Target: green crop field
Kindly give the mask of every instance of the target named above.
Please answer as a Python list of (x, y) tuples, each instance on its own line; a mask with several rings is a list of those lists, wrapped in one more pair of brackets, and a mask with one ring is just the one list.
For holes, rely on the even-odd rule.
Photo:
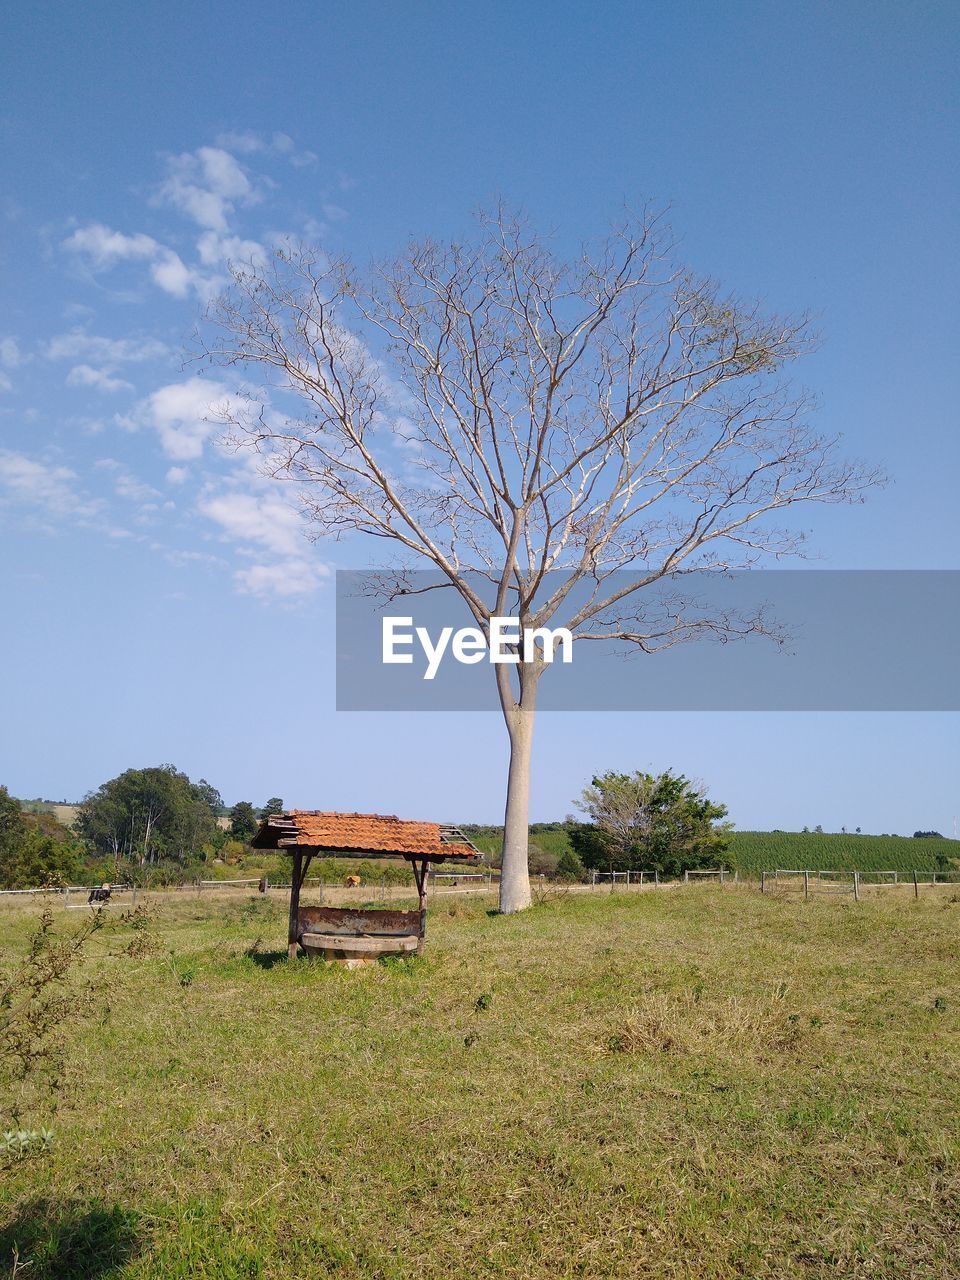
[[(55, 1131), (50, 1150), (0, 1161), (0, 1274), (23, 1280), (209, 1280), (547, 1278), (940, 1280), (955, 1276), (960, 1247), (960, 990), (955, 959), (960, 896), (951, 888), (813, 900), (760, 895), (754, 888), (696, 887), (624, 894), (556, 891), (518, 917), (489, 915), (493, 899), (441, 897), (430, 910), (426, 955), (353, 970), (285, 958), (285, 902), (156, 894), (145, 927), (124, 926), (93, 938), (84, 971), (94, 982), (94, 1004), (63, 1022), (69, 1072), (52, 1113), (24, 1117)], [(0, 913), (0, 968), (9, 973), (27, 948), (37, 909), (4, 907)], [(84, 912), (57, 911), (57, 928), (74, 929)]]
[(927, 872), (938, 869), (941, 861), (960, 860), (960, 841), (944, 839), (822, 833), (768, 832), (739, 831), (734, 834), (731, 850), (736, 866), (743, 872), (757, 874), (760, 870), (778, 868), (820, 870), (896, 871), (900, 873)]
[[(907, 874), (948, 868), (955, 860), (960, 868), (960, 841), (946, 839), (822, 833), (734, 831), (731, 843), (731, 856), (736, 867), (745, 875), (759, 875), (760, 871), (778, 868), (835, 871), (894, 871)], [(546, 853), (559, 855), (569, 844), (565, 830), (558, 824), (546, 829), (531, 828), (530, 841)], [(475, 827), (467, 830), (478, 847), (487, 853), (499, 853), (502, 829), (493, 827)]]

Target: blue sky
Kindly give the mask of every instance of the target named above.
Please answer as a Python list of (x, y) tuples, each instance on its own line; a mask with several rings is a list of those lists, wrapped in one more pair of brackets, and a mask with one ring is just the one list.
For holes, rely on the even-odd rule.
[[(238, 390), (227, 376), (183, 366), (183, 345), (230, 258), (294, 235), (361, 258), (394, 250), (410, 235), (461, 236), (475, 208), (502, 195), (570, 244), (601, 229), (625, 200), (667, 202), (687, 261), (775, 310), (814, 312), (825, 342), (800, 372), (821, 400), (820, 421), (893, 477), (866, 506), (809, 513), (820, 565), (841, 568), (960, 568), (957, 509), (957, 41), (960, 13), (949, 3), (335, 5), (289, 3), (274, 15), (255, 4), (38, 4), (5, 13), (1, 66), (0, 577), (4, 671), (0, 779), (19, 795), (75, 798), (129, 765), (168, 761), (216, 783), (227, 797), (491, 821), (501, 812), (505, 740), (498, 716), (335, 714), (331, 569), (366, 562), (367, 552), (306, 542), (298, 515), (242, 462), (218, 449), (204, 416), (210, 401)], [(944, 714), (555, 715), (540, 719), (533, 816), (562, 817), (596, 769), (673, 766), (703, 780), (742, 826), (858, 825), (874, 831), (950, 830), (959, 807), (957, 716)]]

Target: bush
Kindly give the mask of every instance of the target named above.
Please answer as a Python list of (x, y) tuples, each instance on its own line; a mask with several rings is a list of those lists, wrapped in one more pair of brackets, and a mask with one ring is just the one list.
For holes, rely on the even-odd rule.
[(558, 855), (544, 850), (538, 843), (528, 842), (528, 862), (530, 874), (553, 877), (557, 870), (559, 861)]
[(569, 883), (574, 883), (582, 881), (585, 875), (585, 870), (583, 864), (575, 851), (567, 848), (559, 857), (556, 868), (556, 876), (559, 880)]

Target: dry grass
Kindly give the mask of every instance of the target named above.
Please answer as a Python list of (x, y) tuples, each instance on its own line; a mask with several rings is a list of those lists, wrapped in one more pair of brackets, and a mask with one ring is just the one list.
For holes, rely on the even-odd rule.
[(676, 993), (651, 992), (628, 1012), (606, 1041), (606, 1048), (611, 1052), (700, 1054), (767, 1060), (777, 1052), (795, 1048), (801, 1035), (798, 1015), (785, 1013), (781, 996), (755, 998), (727, 995), (704, 999), (701, 990)]

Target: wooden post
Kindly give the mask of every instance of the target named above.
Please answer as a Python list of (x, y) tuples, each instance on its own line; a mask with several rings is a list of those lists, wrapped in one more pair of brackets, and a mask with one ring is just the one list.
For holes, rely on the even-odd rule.
[(915, 895), (915, 899), (919, 897), (919, 889), (918, 878), (916, 870), (914, 870), (912, 876)]
[(725, 870), (722, 865), (720, 868), (720, 883), (722, 886), (724, 882)]
[(806, 901), (809, 896), (809, 874), (807, 870), (804, 870), (803, 874), (804, 882), (804, 900)]
[(684, 883), (689, 884), (689, 870), (685, 870), (684, 875)]
[(299, 849), (294, 849), (292, 859), (290, 898), (288, 930), (288, 959), (293, 961), (297, 957), (299, 941), (299, 931), (298, 924), (300, 891), (302, 882), (302, 870), (303, 855)]
[(859, 870), (854, 870), (854, 896), (856, 901), (860, 901), (860, 893)]
[(133, 886), (132, 897), (132, 906), (136, 907), (137, 900), (138, 894), (138, 886), (135, 882)]
[(418, 891), (420, 918), (419, 938), (417, 950), (418, 954), (422, 954), (424, 944), (427, 912), (426, 907), (427, 879), (429, 863), (425, 857), (419, 864), (416, 859), (411, 858), (410, 861)]
[(761, 893), (765, 893), (765, 882), (766, 872), (765, 870), (761, 870)]
[(626, 873), (626, 885), (629, 890), (630, 884), (630, 870), (628, 869)]
[(655, 887), (659, 887), (659, 873), (658, 869), (655, 869), (655, 877), (654, 884), (655, 882)]

